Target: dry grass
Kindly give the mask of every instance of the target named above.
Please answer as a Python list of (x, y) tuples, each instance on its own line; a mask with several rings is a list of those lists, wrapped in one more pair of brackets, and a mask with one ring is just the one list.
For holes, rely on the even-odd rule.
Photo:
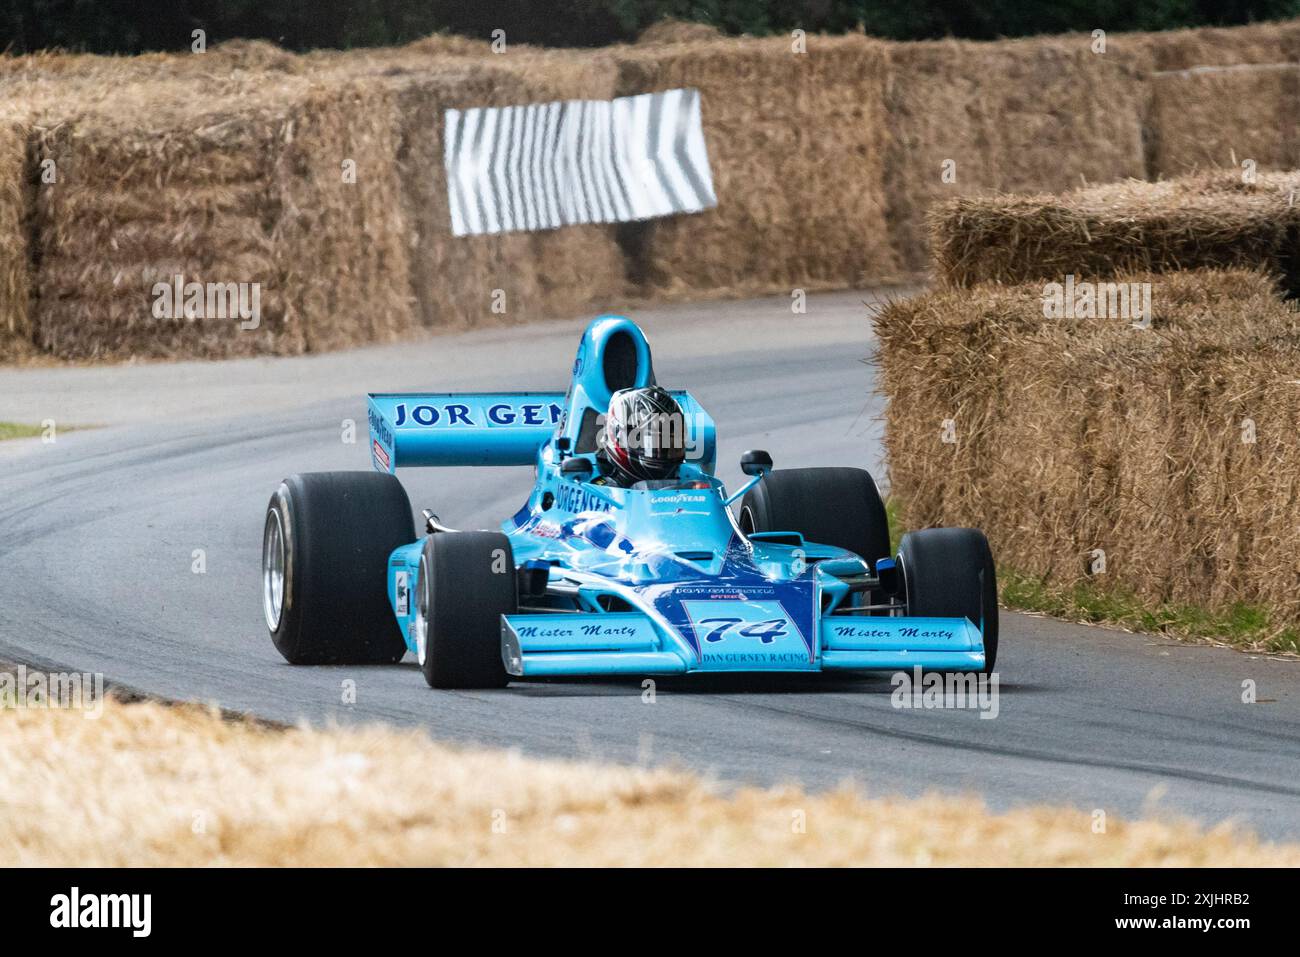
[(939, 201), (1000, 191), (1058, 191), (1088, 184), (1146, 175), (1141, 126), (1146, 105), (1145, 57), (1117, 52), (1095, 55), (1085, 34), (987, 43), (955, 40), (891, 44), (889, 89), (887, 95), (890, 136), (886, 178), (890, 228), (902, 265), (912, 272), (930, 264), (924, 225), (925, 214)]
[[(1042, 283), (946, 290), (891, 304), (878, 318), (893, 488), (904, 502), (906, 526), (971, 525), (986, 529), (1001, 565), (1056, 587), (1082, 582), (1125, 589), (1147, 602), (1223, 609), (1240, 603), (1268, 609), (1274, 634), (1300, 623), (1300, 525), (1300, 320), (1294, 307), (1281, 301), (1267, 275), (1243, 271), (1198, 271), (1111, 277), (1152, 284), (1153, 327), (1133, 330), (1128, 319), (1044, 319)], [(1095, 549), (1106, 552), (1106, 575), (1087, 577)], [(941, 421), (955, 421), (956, 443), (941, 442)]]
[(98, 721), (74, 712), (0, 711), (0, 856), (10, 864), (59, 866), (668, 865), (1294, 866), (1300, 863), (1300, 846), (1267, 844), (1225, 824), (1207, 831), (1180, 821), (1109, 821), (1105, 834), (1094, 834), (1089, 813), (1040, 807), (995, 816), (971, 798), (870, 799), (848, 788), (817, 796), (796, 789), (744, 790), (729, 797), (687, 773), (527, 759), (511, 753), (463, 751), (431, 743), (419, 733), (384, 729), (279, 731), (221, 718), (200, 708), (109, 702)]
[(1203, 267), (1263, 267), (1283, 276), (1289, 289), (1300, 288), (1300, 271), (1294, 253), (1300, 209), (1295, 202), (1300, 173), (1261, 173), (1253, 184), (1234, 173), (1209, 173), (1155, 183), (1129, 181), (1074, 191), (1063, 195), (1007, 196), (949, 201), (934, 211), (929, 220), (937, 266), (945, 282), (961, 287), (991, 281), (1011, 284), (1033, 280), (1061, 280), (1067, 273), (1090, 279), (1120, 271), (1162, 271)]
[(793, 53), (790, 38), (724, 39), (691, 43), (614, 48), (620, 96), (688, 86), (701, 90), (704, 132), (718, 204), (714, 210), (654, 220), (635, 230), (628, 245), (629, 271), (643, 294), (673, 297), (771, 292), (873, 284), (894, 278), (898, 272), (886, 226), (884, 183), (886, 44), (860, 36), (808, 36), (806, 53)]

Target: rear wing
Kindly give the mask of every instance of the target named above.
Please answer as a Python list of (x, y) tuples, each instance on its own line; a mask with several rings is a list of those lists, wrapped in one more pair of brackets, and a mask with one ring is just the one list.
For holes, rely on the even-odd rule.
[(565, 396), (563, 392), (516, 392), (512, 393), (418, 393), (369, 395), (369, 419), (372, 463), (377, 470), (392, 473), (399, 466), (533, 465), (540, 446), (552, 436), (563, 415)]
[[(506, 393), (441, 393), (369, 394), (369, 422), (372, 464), (378, 471), (393, 473), (397, 467), (535, 465), (540, 447), (550, 439), (565, 420), (566, 392), (510, 392)], [(716, 458), (716, 437), (713, 421), (689, 392), (671, 390), (683, 411), (687, 430), (688, 458), (711, 474)], [(569, 426), (568, 431), (577, 432), (592, 410), (588, 407)], [(575, 437), (574, 448), (581, 453), (580, 443)]]

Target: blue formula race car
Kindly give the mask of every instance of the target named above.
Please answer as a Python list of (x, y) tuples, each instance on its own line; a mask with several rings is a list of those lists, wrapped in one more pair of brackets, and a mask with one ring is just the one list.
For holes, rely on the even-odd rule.
[[(369, 397), (370, 453), (376, 472), (297, 473), (282, 482), (269, 503), (263, 537), (263, 608), (274, 645), (294, 664), (395, 662), (412, 651), (430, 687), (499, 687), (518, 677), (913, 669), (966, 672), (992, 670), (997, 648), (998, 613), (993, 561), (984, 534), (972, 529), (927, 529), (905, 535), (894, 557), (883, 503), (871, 475), (856, 468), (774, 469), (766, 451), (746, 452), (740, 464), (749, 481), (731, 494), (715, 476), (715, 424), (691, 394), (657, 387), (647, 339), (627, 317), (607, 316), (592, 321), (581, 338), (567, 393), (373, 394)], [(525, 504), (496, 531), (456, 531), (425, 509), (423, 535), (417, 539), (411, 502), (395, 473), (400, 466), (535, 466), (535, 482)]]

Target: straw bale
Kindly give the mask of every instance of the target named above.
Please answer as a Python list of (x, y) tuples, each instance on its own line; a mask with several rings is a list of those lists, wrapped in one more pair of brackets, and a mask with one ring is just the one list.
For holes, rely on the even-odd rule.
[(714, 40), (723, 36), (723, 32), (713, 25), (696, 21), (684, 21), (670, 17), (666, 17), (648, 26), (639, 33), (636, 39), (637, 44), (652, 44), (683, 43)]
[[(267, 291), (281, 292), (261, 217), (273, 215), (272, 194), (268, 178), (257, 169), (275, 152), (275, 127), (283, 111), (270, 104), (213, 104), (212, 111), (187, 122), (150, 97), (123, 85), (116, 98), (78, 110), (69, 102), (61, 119), (36, 128), (35, 156), (54, 161), (58, 181), (37, 187), (36, 226), (40, 260), (35, 313), (38, 343), (43, 349), (65, 358), (105, 358), (238, 355), (261, 351), (301, 351), (302, 329), (288, 330), (282, 298), (268, 304)], [(237, 323), (154, 319), (152, 312), (154, 283), (171, 281), (176, 274), (197, 282), (261, 282), (262, 329), (240, 333)], [(186, 202), (174, 207), (155, 199), (177, 198), (201, 183), (220, 190), (225, 202), (207, 210)], [(249, 211), (261, 211), (255, 232), (249, 233)], [(230, 258), (231, 247), (241, 247), (238, 269)], [(264, 242), (252, 256), (246, 254), (250, 240)]]
[(994, 42), (944, 40), (893, 44), (890, 48), (890, 80), (887, 94), (890, 143), (886, 174), (890, 227), (903, 268), (914, 273), (930, 264), (924, 221), (927, 210), (942, 200), (1001, 191), (1058, 191), (1096, 182), (1146, 176), (1142, 126), (1147, 97), (1144, 81), (1146, 60), (1117, 52), (1093, 54), (1087, 34)]
[(30, 197), (27, 179), (27, 130), (21, 123), (0, 121), (0, 361), (30, 354), (32, 333), (29, 312), (29, 302), (31, 278), (31, 256), (27, 222)]
[[(393, 198), (400, 188), (392, 158), (396, 151), (396, 103), (382, 84), (347, 78), (330, 81), (266, 73), (212, 89), (202, 77), (162, 85), (124, 84), (90, 106), (74, 101), (41, 103), (42, 124), (35, 133), (35, 154), (55, 160), (59, 180), (38, 188), (35, 209), (40, 262), (36, 303), (37, 342), (47, 351), (69, 358), (220, 356), (298, 352), (396, 338), (412, 326), (404, 218)], [(154, 285), (180, 274), (186, 282), (256, 283), (260, 285), (261, 327), (243, 331), (236, 319), (160, 320), (152, 315)], [(343, 161), (356, 162), (356, 183), (344, 182)]]
[[(402, 70), (387, 74), (399, 105), (401, 135), (397, 153), (403, 203), (410, 227), (411, 280), (420, 323), (429, 328), (460, 327), (503, 322), (519, 322), (619, 307), (624, 293), (623, 264), (613, 225), (587, 224), (544, 231), (458, 237), (452, 236), (444, 163), (443, 124), (446, 109), (505, 106), (570, 99), (608, 99), (614, 94), (611, 64), (599, 57), (548, 53), (517, 53), (481, 61), (467, 58), (443, 63), (436, 69)], [(499, 301), (505, 312), (492, 311)]]
[(705, 139), (719, 206), (703, 212), (657, 219), (629, 232), (629, 273), (640, 281), (642, 292), (662, 296), (756, 293), (871, 284), (896, 277), (897, 269), (885, 222), (884, 171), (886, 44), (857, 35), (841, 37), (809, 36), (805, 53), (793, 53), (790, 38), (734, 39), (616, 49), (621, 96), (685, 87), (700, 89)]
[[(289, 324), (303, 327), (307, 350), (318, 351), (406, 337), (415, 327), (409, 267), (408, 224), (399, 197), (403, 185), (396, 162), (402, 131), (396, 96), (383, 82), (357, 78), (341, 83), (315, 83), (287, 118), (273, 172), (273, 186), (281, 215), (269, 234), (279, 253), (280, 281), (291, 298)], [(344, 164), (355, 171), (355, 183), (344, 176)]]
[[(436, 33), (411, 42), (395, 49), (402, 53), (412, 53), (424, 56), (436, 56), (485, 57), (494, 55), (490, 41), (448, 33)], [(517, 50), (522, 47), (517, 44), (509, 44), (508, 49)]]
[[(984, 528), (1003, 567), (1065, 585), (1086, 579), (1097, 549), (1105, 552), (1106, 572), (1093, 580), (1151, 600), (1223, 607), (1239, 601), (1266, 606), (1279, 622), (1300, 623), (1300, 526), (1295, 520), (1300, 503), (1300, 319), (1293, 305), (1280, 301), (1270, 276), (1240, 269), (1113, 276), (1115, 281), (1152, 283), (1152, 327), (1136, 330), (1128, 319), (1043, 319), (1041, 283), (942, 290), (889, 305), (878, 318), (892, 488), (903, 504), (907, 526), (968, 525)], [(956, 443), (942, 442), (944, 418), (951, 418)]]
[(1108, 56), (1111, 52), (1149, 57), (1155, 70), (1183, 70), (1201, 66), (1228, 66), (1236, 64), (1264, 64), (1300, 61), (1300, 18), (1275, 22), (1267, 22), (1229, 27), (1207, 27), (1155, 32), (1114, 33), (1107, 37)]
[(929, 221), (937, 267), (944, 281), (961, 286), (988, 281), (1014, 283), (1034, 279), (1060, 281), (1069, 273), (1082, 278), (1108, 275), (1118, 271), (1155, 271), (1216, 266), (1260, 267), (1283, 276), (1289, 291), (1300, 285), (1294, 253), (1297, 222), (1296, 191), (1300, 186), (1300, 173), (1262, 173), (1251, 183), (1234, 173), (1208, 173), (1154, 183), (1129, 181), (1078, 190), (1063, 195), (1005, 196), (950, 201), (934, 211)]
[(166, 92), (162, 87), (172, 87), (173, 95), (193, 97), (200, 111), (205, 101), (243, 89), (254, 89), (278, 83), (285, 75), (306, 73), (312, 61), (264, 41), (234, 40), (215, 45), (200, 53), (148, 53), (132, 56), (71, 53), (55, 50), (19, 56), (0, 55), (0, 96), (8, 104), (22, 103), (37, 118), (51, 119), (66, 113), (70, 102), (83, 109), (108, 100), (120, 102), (122, 88), (138, 84), (143, 95)]
[(1257, 169), (1289, 170), (1300, 166), (1300, 63), (1239, 66), (1157, 74), (1152, 78), (1153, 98), (1150, 134), (1154, 173), (1161, 176), (1176, 176), (1198, 168), (1239, 167), (1249, 159)]

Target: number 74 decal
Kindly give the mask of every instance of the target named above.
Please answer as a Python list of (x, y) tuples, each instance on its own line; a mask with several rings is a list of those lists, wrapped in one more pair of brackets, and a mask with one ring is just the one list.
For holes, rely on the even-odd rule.
[[(727, 633), (735, 628), (735, 633), (742, 637), (759, 639), (763, 643), (770, 643), (786, 634), (786, 620), (781, 618), (747, 623), (744, 618), (716, 617), (701, 620), (698, 624), (702, 627), (711, 626), (704, 639), (709, 642), (722, 641)], [(738, 624), (745, 626), (737, 628)]]

